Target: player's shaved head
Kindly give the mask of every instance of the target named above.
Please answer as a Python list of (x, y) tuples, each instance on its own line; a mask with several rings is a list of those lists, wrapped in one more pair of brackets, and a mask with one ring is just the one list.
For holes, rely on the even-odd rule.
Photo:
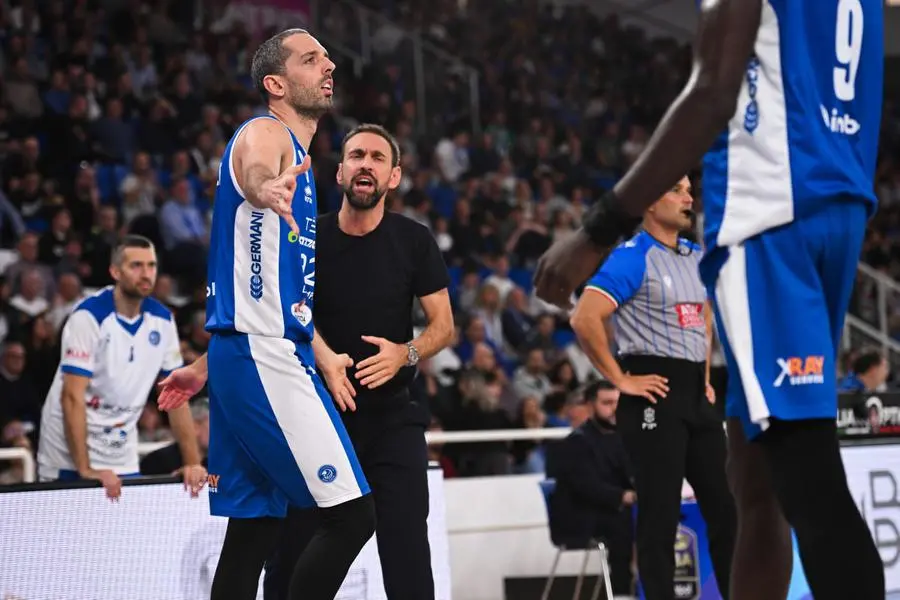
[(265, 77), (272, 75), (286, 75), (286, 62), (291, 54), (291, 49), (285, 46), (285, 40), (295, 35), (310, 35), (307, 30), (300, 28), (292, 28), (283, 31), (262, 42), (253, 57), (251, 64), (251, 75), (254, 85), (262, 97), (264, 101), (268, 102), (269, 96), (264, 84)]

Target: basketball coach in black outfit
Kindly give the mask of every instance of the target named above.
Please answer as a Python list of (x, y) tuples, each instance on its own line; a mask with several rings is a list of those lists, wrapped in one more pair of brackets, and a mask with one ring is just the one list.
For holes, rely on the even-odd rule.
[[(373, 493), (377, 519), (376, 534), (386, 593), (389, 600), (433, 600), (434, 585), (427, 531), (429, 500), (427, 477), (427, 448), (424, 434), (428, 424), (427, 410), (413, 402), (407, 389), (415, 376), (417, 361), (432, 356), (451, 343), (454, 327), (448, 291), (449, 276), (437, 244), (428, 229), (413, 220), (385, 210), (384, 195), (400, 184), (399, 146), (391, 134), (378, 125), (360, 125), (345, 136), (336, 181), (345, 190), (340, 211), (320, 216), (317, 223), (315, 323), (318, 331), (336, 353), (347, 353), (352, 359), (343, 389), (331, 390)], [(277, 552), (266, 565), (265, 600), (282, 600), (286, 595), (292, 566), (316, 530), (317, 509), (290, 510)], [(412, 311), (414, 298), (419, 298), (428, 321), (426, 329), (413, 340)]]

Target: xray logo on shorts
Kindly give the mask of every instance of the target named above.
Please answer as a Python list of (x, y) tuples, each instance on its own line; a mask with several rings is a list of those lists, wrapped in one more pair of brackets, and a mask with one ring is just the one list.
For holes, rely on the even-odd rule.
[(324, 483), (332, 483), (337, 477), (337, 473), (336, 468), (332, 465), (327, 464), (320, 467), (318, 471), (318, 476), (320, 480)]
[(208, 493), (217, 493), (220, 477), (219, 475), (209, 473), (207, 477)]
[(791, 385), (801, 385), (820, 384), (824, 383), (824, 356), (818, 355), (813, 355), (805, 357), (796, 357), (780, 358), (776, 360), (781, 372), (775, 380), (773, 384), (774, 387), (779, 387), (786, 381)]

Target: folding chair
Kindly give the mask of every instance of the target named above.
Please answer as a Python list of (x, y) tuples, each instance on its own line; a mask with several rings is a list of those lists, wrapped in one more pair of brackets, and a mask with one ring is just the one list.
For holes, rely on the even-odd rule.
[[(591, 599), (598, 600), (600, 591), (601, 579), (605, 586), (606, 600), (613, 600), (607, 546), (601, 541), (590, 539), (583, 545), (572, 546), (558, 545), (553, 541), (551, 535), (551, 542), (557, 550), (553, 565), (542, 595), (542, 600), (548, 600), (555, 577), (560, 557), (563, 552), (583, 550), (584, 554), (581, 571), (577, 579), (572, 600), (579, 600), (591, 551), (597, 549), (599, 554), (601, 563), (601, 572), (594, 587)], [(550, 505), (550, 499), (556, 488), (556, 481), (552, 479), (545, 479), (539, 483), (548, 516), (548, 523), (552, 516)]]

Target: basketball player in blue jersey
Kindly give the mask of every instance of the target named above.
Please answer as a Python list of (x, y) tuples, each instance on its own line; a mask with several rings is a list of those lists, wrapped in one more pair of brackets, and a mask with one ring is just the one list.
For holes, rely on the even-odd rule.
[(315, 332), (312, 319), (315, 285), (316, 196), (307, 153), (319, 119), (331, 108), (334, 65), (319, 42), (305, 31), (291, 28), (262, 43), (252, 61), (251, 74), (270, 114), (247, 121), (237, 130), (224, 151), (215, 198), (208, 271), (207, 330), (212, 333), (208, 354), (163, 381), (160, 406), (167, 409), (180, 404), (200, 389), (208, 377), (210, 401), (209, 488), (211, 514), (230, 518), (212, 588), (211, 600), (249, 600), (256, 597), (261, 572), (276, 543), (288, 505), (321, 508), (322, 524), (293, 569), (288, 598), (308, 600), (333, 600), (357, 554), (374, 532), (374, 508), (369, 488), (334, 403), (319, 376), (324, 377), (342, 408), (353, 408), (352, 387), (344, 372), (353, 362), (345, 355), (336, 355)]
[(620, 182), (590, 208), (579, 234), (549, 248), (536, 271), (537, 294), (564, 307), (573, 291), (592, 274), (611, 246), (636, 223), (636, 217), (704, 156), (705, 255), (700, 272), (712, 298), (730, 374), (727, 402), (730, 478), (740, 517), (730, 593), (731, 600), (786, 598), (792, 559), (789, 523), (797, 537), (802, 565), (815, 600), (872, 600), (885, 598), (885, 571), (873, 538), (848, 489), (836, 431), (835, 357), (868, 218), (877, 210), (873, 187), (881, 115), (884, 61), (882, 0), (706, 0), (701, 3), (691, 78), (658, 127), (646, 150)]

